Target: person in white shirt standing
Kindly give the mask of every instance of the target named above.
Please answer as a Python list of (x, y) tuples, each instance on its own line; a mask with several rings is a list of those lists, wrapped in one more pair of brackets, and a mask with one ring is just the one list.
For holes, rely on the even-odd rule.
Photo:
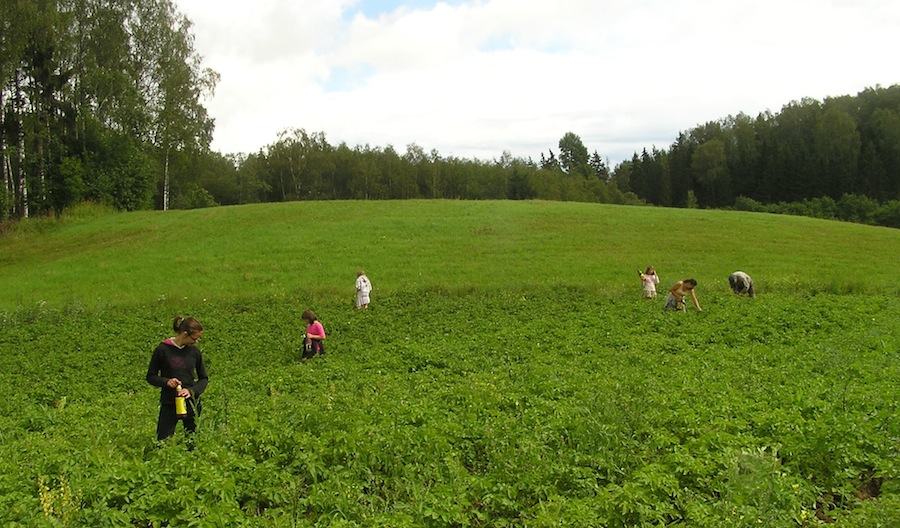
[(356, 284), (357, 298), (356, 305), (357, 309), (367, 309), (370, 302), (370, 299), (369, 295), (372, 289), (371, 283), (363, 270), (359, 270), (357, 274)]

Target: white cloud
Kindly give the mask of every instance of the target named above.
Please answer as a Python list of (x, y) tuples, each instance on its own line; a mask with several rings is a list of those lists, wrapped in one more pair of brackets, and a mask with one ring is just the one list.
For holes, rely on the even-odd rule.
[(217, 124), (213, 147), (223, 152), (252, 152), (273, 142), (281, 130), (294, 127), (324, 133), (332, 144), (393, 146), (402, 152), (410, 142), (448, 156), (496, 158), (506, 149), (516, 156), (537, 159), (569, 131), (581, 136), (586, 146), (616, 163), (647, 147), (667, 148), (682, 130), (731, 114), (776, 111), (793, 100), (853, 94), (870, 86), (900, 83), (893, 56), (900, 19), (900, 4), (887, 1), (762, 1), (752, 2), (696, 0), (601, 2), (594, 0), (484, 0), (436, 2), (428, 7), (400, 6), (369, 18), (355, 10), (367, 1), (260, 0), (251, 3), (226, 0), (179, 0), (179, 9), (194, 21), (197, 50), (222, 77), (214, 99), (206, 103)]

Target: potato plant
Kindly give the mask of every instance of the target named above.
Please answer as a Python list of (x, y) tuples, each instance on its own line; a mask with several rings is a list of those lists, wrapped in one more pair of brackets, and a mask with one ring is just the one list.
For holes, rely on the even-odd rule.
[(894, 316), (900, 307), (897, 296), (796, 292), (746, 298), (700, 290), (704, 312), (665, 313), (661, 302), (570, 287), (528, 291), (428, 290), (392, 292), (377, 299), (369, 311), (356, 311), (344, 300), (326, 299), (315, 307), (328, 332), (328, 354), (308, 361), (300, 361), (301, 313), (308, 303), (277, 295), (176, 307), (199, 318), (206, 325), (202, 346), (211, 378), (198, 433), (191, 443), (179, 434), (161, 445), (154, 438), (158, 393), (143, 380), (151, 349), (169, 334), (170, 301), (132, 307), (35, 306), (0, 313), (0, 369), (8, 375), (0, 405), (0, 517), (6, 526), (395, 526), (612, 526), (814, 526), (833, 521), (835, 526), (887, 526), (900, 516), (897, 452), (900, 441), (898, 334)]

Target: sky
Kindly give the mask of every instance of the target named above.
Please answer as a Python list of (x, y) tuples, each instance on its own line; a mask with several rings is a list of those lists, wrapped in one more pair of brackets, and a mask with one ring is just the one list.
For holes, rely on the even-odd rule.
[(893, 0), (534, 0), (175, 0), (177, 9), (191, 20), (196, 49), (204, 65), (222, 76), (214, 94), (203, 102), (216, 123), (212, 148), (224, 154), (256, 152), (276, 142), (280, 132), (294, 128), (324, 133), (329, 145), (392, 147), (402, 155), (411, 143), (444, 156), (491, 161), (507, 152), (514, 157), (539, 161), (542, 154), (558, 153), (558, 142), (568, 131), (578, 135), (591, 154), (595, 151), (613, 167), (645, 149), (668, 149), (682, 131), (741, 112), (754, 117), (808, 97), (818, 100), (900, 83), (900, 2)]

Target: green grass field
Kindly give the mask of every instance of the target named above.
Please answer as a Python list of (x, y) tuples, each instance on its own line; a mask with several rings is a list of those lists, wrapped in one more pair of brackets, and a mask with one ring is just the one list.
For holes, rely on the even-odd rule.
[[(734, 526), (895, 526), (900, 514), (900, 436), (899, 289), (890, 270), (900, 254), (900, 231), (804, 218), (745, 213), (538, 202), (403, 201), (290, 203), (182, 211), (112, 214), (93, 207), (7, 227), (0, 240), (0, 367), (7, 375), (0, 397), (0, 521), (9, 526)], [(175, 313), (197, 316), (207, 328), (201, 346), (211, 375), (195, 449), (189, 451), (180, 434), (159, 448), (154, 439), (158, 392), (143, 380), (151, 350), (167, 336)], [(643, 302), (636, 270), (650, 264), (659, 270), (662, 291), (679, 278), (696, 277), (703, 312), (663, 313), (661, 299)], [(326, 357), (299, 361), (300, 312), (313, 306), (328, 332)], [(352, 309), (355, 272), (364, 267), (374, 285), (372, 309), (365, 313)], [(728, 291), (727, 275), (738, 268), (753, 275), (759, 297), (739, 299)]]
[(705, 294), (727, 290), (727, 275), (740, 268), (753, 275), (761, 291), (775, 293), (817, 292), (898, 294), (900, 286), (890, 272), (900, 253), (900, 234), (897, 230), (803, 218), (752, 213), (631, 207), (575, 203), (509, 202), (402, 201), (398, 202), (304, 202), (163, 212), (143, 212), (31, 221), (38, 225), (8, 231), (0, 240), (0, 309), (14, 309), (44, 302), (57, 307), (73, 302), (90, 306), (143, 304), (165, 298), (177, 304), (281, 294), (300, 296), (311, 301), (351, 294), (357, 268), (364, 268), (373, 276), (380, 295), (436, 289), (482, 291), (584, 288), (602, 297), (630, 296), (635, 289), (635, 270), (653, 264), (666, 284), (694, 276)]

